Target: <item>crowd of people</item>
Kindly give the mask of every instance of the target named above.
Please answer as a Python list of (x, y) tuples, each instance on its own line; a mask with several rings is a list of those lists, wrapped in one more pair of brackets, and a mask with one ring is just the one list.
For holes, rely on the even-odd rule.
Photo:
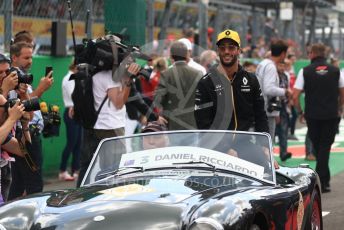
[[(66, 145), (61, 155), (60, 171), (58, 176), (60, 180), (76, 180), (79, 187), (95, 151), (100, 141), (105, 138), (132, 134), (152, 124), (162, 130), (211, 129), (268, 132), (274, 141), (277, 135), (280, 148), (280, 158), (283, 162), (292, 157), (292, 153), (288, 152), (288, 139), (295, 139), (295, 125), (298, 116), (303, 123), (305, 118), (308, 128), (308, 144), (306, 159), (317, 161), (316, 170), (320, 177), (323, 192), (330, 192), (329, 153), (337, 130), (341, 115), (341, 106), (344, 101), (344, 79), (336, 63), (332, 65), (326, 61), (326, 47), (320, 43), (309, 46), (309, 57), (311, 64), (299, 71), (297, 79), (293, 66), (295, 55), (286, 42), (278, 39), (271, 42), (268, 55), (259, 63), (239, 62), (242, 51), (240, 36), (236, 31), (227, 29), (218, 34), (214, 50), (205, 50), (197, 57), (193, 56), (194, 45), (190, 39), (183, 38), (173, 42), (170, 47), (168, 59), (152, 54), (147, 64), (148, 75), (142, 75), (140, 66), (134, 62), (126, 65), (124, 71), (115, 72), (122, 76), (114, 80), (114, 70), (101, 70), (92, 77), (92, 90), (94, 98), (94, 107), (99, 115), (93, 127), (85, 129), (74, 120), (75, 111), (72, 95), (76, 83), (69, 80), (71, 75), (79, 73), (74, 61), (62, 82), (63, 99), (65, 107), (63, 118), (67, 129)], [(18, 75), (28, 73), (32, 63), (33, 36), (29, 32), (25, 31), (17, 34), (11, 47), (9, 58), (0, 53), (0, 95), (1, 185), (1, 201), (6, 201), (43, 190), (41, 133), (44, 125), (40, 110), (28, 111), (18, 102), (9, 107), (7, 101), (17, 98), (23, 100), (42, 96), (53, 84), (52, 71), (42, 78), (35, 90), (30, 84), (18, 82)], [(305, 91), (305, 111), (300, 105), (299, 95)], [(73, 156), (70, 172), (67, 165), (69, 155)], [(325, 88), (327, 95), (320, 94)]]

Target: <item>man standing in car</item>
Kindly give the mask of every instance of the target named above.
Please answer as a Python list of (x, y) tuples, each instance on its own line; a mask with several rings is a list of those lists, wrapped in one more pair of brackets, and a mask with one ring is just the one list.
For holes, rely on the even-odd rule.
[(227, 29), (219, 34), (217, 38), (217, 51), (219, 56), (220, 62), (209, 69), (208, 73), (200, 80), (196, 88), (195, 103), (195, 118), (198, 129), (208, 129), (235, 130), (248, 131), (269, 132), (267, 118), (264, 106), (264, 99), (262, 95), (259, 83), (255, 75), (244, 70), (238, 62), (238, 57), (241, 51), (239, 34), (235, 31)]

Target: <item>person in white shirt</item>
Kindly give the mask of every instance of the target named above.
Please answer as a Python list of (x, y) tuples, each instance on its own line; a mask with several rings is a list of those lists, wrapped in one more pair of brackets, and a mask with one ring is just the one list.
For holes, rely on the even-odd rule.
[[(78, 173), (80, 165), (80, 151), (82, 130), (81, 126), (73, 118), (73, 106), (72, 95), (75, 85), (75, 81), (69, 79), (71, 75), (77, 71), (75, 64), (71, 64), (68, 72), (64, 77), (62, 81), (62, 93), (65, 109), (63, 117), (66, 128), (66, 144), (61, 156), (59, 180), (72, 181), (78, 177)], [(67, 170), (67, 165), (69, 157), (72, 152), (72, 156), (71, 175)]]
[(184, 44), (187, 48), (189, 53), (189, 57), (187, 61), (188, 66), (195, 68), (197, 70), (201, 71), (204, 76), (206, 74), (206, 70), (203, 66), (196, 62), (192, 59), (192, 44), (189, 39), (185, 38), (182, 38), (178, 40), (178, 41)]
[[(120, 77), (118, 81), (113, 81), (113, 74), (112, 70), (107, 70), (101, 71), (92, 76), (93, 85), (94, 107), (97, 112), (105, 98), (106, 98), (105, 102), (101, 108), (96, 122), (93, 129), (83, 129), (83, 142), (88, 144), (82, 144), (80, 159), (80, 171), (77, 186), (80, 186), (89, 164), (98, 145), (102, 139), (112, 137), (123, 136), (125, 133), (125, 122), (126, 110), (125, 103), (127, 102), (132, 84), (132, 75), (137, 75), (140, 69), (139, 65), (135, 63), (131, 63)], [(120, 74), (119, 72), (123, 73), (117, 69), (114, 74)]]
[[(271, 44), (271, 57), (265, 59), (257, 65), (256, 74), (260, 84), (265, 103), (265, 109), (267, 113), (268, 118), (269, 130), (272, 140), (274, 140), (276, 123), (276, 119), (279, 119), (279, 113), (278, 108), (271, 107), (271, 100), (281, 97), (287, 96), (291, 96), (291, 90), (282, 88), (279, 85), (279, 78), (277, 70), (277, 64), (283, 62), (286, 56), (288, 46), (283, 40), (279, 40)], [(282, 158), (282, 160), (292, 157), (288, 155), (288, 156)]]

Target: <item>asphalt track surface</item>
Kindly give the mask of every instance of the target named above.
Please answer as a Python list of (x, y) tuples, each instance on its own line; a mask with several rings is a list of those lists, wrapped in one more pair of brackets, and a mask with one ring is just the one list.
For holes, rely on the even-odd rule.
[[(344, 122), (342, 122), (340, 128), (340, 134), (337, 134), (335, 142), (331, 150), (330, 162), (331, 176), (331, 192), (329, 193), (322, 194), (323, 225), (325, 230), (344, 230), (344, 196), (343, 192), (344, 190)], [(297, 141), (288, 141), (288, 151), (293, 152), (293, 157), (285, 162), (281, 162), (279, 159), (278, 154), (275, 154), (276, 159), (282, 165), (294, 167), (302, 163), (308, 163), (310, 167), (315, 168), (315, 162), (304, 160), (304, 140), (306, 132), (306, 128), (303, 127), (296, 130), (296, 135), (299, 140)], [(66, 188), (75, 188), (76, 182), (71, 182), (57, 181), (57, 174), (55, 178), (45, 178), (44, 190), (47, 191)], [(278, 147), (276, 147), (276, 152), (278, 152)]]

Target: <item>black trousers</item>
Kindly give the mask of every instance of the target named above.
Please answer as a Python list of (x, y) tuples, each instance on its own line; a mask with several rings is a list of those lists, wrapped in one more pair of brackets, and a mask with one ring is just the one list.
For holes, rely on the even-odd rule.
[(21, 196), (25, 191), (27, 195), (35, 193), (42, 192), (43, 190), (42, 165), (42, 148), (41, 133), (34, 133), (30, 132), (31, 136), (32, 144), (32, 150), (30, 155), (33, 161), (37, 165), (39, 169), (35, 172), (31, 170), (25, 159), (21, 157), (15, 156), (15, 163), (11, 164), (12, 168), (12, 183), (10, 189), (8, 200), (11, 200)]
[(8, 162), (7, 166), (1, 167), (1, 193), (5, 202), (6, 200), (7, 202), (8, 198), (9, 192), (12, 181), (11, 168), (11, 162)]
[(313, 119), (307, 118), (308, 133), (311, 140), (313, 144), (314, 149), (314, 153), (316, 157), (316, 171), (320, 178), (322, 186), (330, 186), (330, 178), (329, 159), (331, 147), (334, 141), (336, 133), (337, 123), (338, 123), (337, 118), (332, 119), (324, 120)]

